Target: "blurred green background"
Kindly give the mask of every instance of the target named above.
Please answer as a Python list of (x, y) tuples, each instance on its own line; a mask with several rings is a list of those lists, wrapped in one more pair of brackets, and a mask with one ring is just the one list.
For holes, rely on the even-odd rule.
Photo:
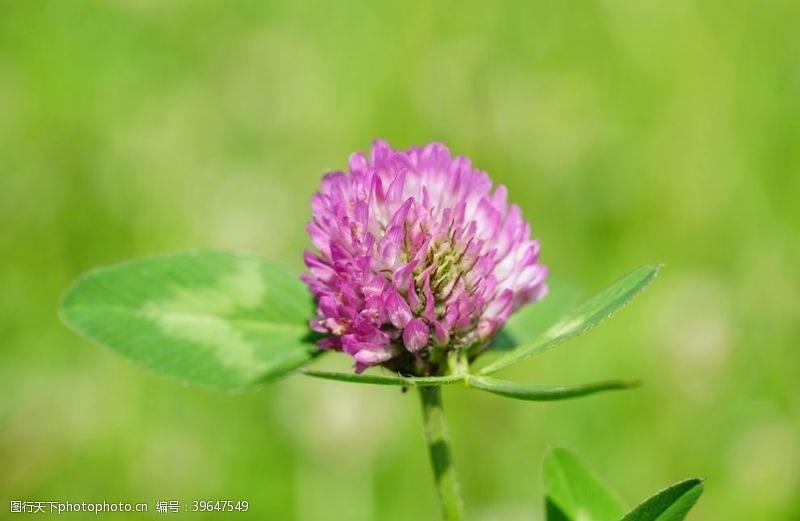
[(455, 452), (471, 520), (542, 520), (540, 461), (548, 445), (561, 444), (577, 449), (632, 504), (677, 479), (695, 475), (707, 478), (706, 492), (691, 520), (795, 520), (800, 512), (800, 282), (800, 5), (795, 0), (530, 2), (302, 2), (117, 0), (109, 1), (0, 1), (0, 501), (0, 518), (8, 514), (9, 500), (148, 501), (152, 513), (156, 500), (247, 499), (252, 509), (231, 519), (362, 520), (438, 519), (416, 397), (390, 388), (354, 386), (295, 377), (239, 397), (196, 390), (150, 374), (68, 332), (56, 319), (56, 302), (70, 280), (90, 267), (142, 254), (207, 246), (251, 251), (301, 269), (309, 197), (325, 171), (345, 167), (348, 154), (383, 136), (398, 148), (440, 139), (506, 185), (532, 223), (551, 271), (594, 291), (639, 264), (661, 260), (667, 265), (654, 286), (613, 320), (569, 345), (510, 370), (508, 376), (555, 383), (577, 383), (609, 377), (642, 377), (642, 389), (553, 404), (516, 402), (456, 387), (445, 391)]

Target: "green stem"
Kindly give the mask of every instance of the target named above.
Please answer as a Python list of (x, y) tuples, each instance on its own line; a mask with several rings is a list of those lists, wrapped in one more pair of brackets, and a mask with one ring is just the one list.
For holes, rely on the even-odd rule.
[(460, 494), (460, 489), (455, 469), (452, 460), (445, 416), (442, 404), (440, 385), (429, 387), (419, 387), (423, 413), (424, 432), (433, 469), (436, 485), (444, 519), (448, 521), (460, 521), (464, 520), (463, 506)]

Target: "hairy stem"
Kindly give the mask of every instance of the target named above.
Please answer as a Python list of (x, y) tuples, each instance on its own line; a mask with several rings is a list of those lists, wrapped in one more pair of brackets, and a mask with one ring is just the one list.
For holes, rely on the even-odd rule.
[(455, 469), (453, 465), (445, 416), (442, 404), (440, 385), (430, 387), (419, 387), (423, 413), (424, 432), (432, 465), (436, 485), (444, 519), (448, 521), (460, 521), (464, 520), (463, 505), (460, 495), (460, 488)]

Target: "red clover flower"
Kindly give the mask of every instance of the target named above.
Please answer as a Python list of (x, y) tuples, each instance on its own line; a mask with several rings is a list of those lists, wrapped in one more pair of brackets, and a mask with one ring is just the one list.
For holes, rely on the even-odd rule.
[(350, 156), (348, 172), (330, 172), (324, 177), (320, 191), (311, 198), (312, 218), (307, 227), (316, 252), (306, 251), (304, 260), (310, 272), (302, 277), (318, 301), (317, 312), (310, 324), (313, 330), (325, 336), (317, 342), (320, 348), (342, 351), (354, 357), (356, 373), (379, 364), (406, 375), (441, 375), (453, 369), (453, 361), (471, 359), (490, 346), (491, 340), (513, 312), (525, 304), (545, 296), (547, 268), (539, 263), (539, 241), (530, 238), (530, 226), (522, 217), (518, 206), (507, 203), (507, 190), (502, 184), (493, 189), (489, 175), (473, 167), (468, 157), (452, 156), (444, 145), (436, 143), (403, 151), (393, 150), (386, 142), (374, 142), (369, 160), (361, 151)]

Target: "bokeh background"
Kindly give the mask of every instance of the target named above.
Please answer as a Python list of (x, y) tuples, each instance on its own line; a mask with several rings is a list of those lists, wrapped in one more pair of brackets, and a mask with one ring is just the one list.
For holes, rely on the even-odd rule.
[(56, 319), (56, 303), (69, 280), (90, 267), (142, 254), (214, 246), (254, 252), (300, 269), (310, 195), (325, 171), (344, 167), (348, 154), (383, 136), (398, 148), (440, 139), (505, 184), (543, 242), (543, 260), (557, 273), (592, 292), (643, 262), (663, 261), (667, 266), (651, 289), (609, 322), (568, 345), (507, 371), (508, 376), (543, 382), (576, 383), (608, 377), (642, 377), (642, 389), (553, 404), (517, 402), (454, 387), (445, 391), (455, 452), (471, 520), (542, 520), (541, 458), (549, 445), (566, 445), (580, 452), (632, 504), (679, 478), (705, 476), (706, 490), (691, 520), (796, 520), (800, 511), (800, 282), (800, 4), (793, 0), (518, 2), (304, 2), (120, 0), (108, 1), (0, 1), (0, 500), (0, 518), (8, 515), (9, 499), (149, 502), (152, 513), (156, 500), (247, 499), (252, 508), (230, 518), (314, 521), (437, 519), (438, 512), (422, 438), (417, 398), (394, 389), (345, 385), (293, 376), (255, 392), (234, 396), (192, 389), (148, 373), (68, 332)]

